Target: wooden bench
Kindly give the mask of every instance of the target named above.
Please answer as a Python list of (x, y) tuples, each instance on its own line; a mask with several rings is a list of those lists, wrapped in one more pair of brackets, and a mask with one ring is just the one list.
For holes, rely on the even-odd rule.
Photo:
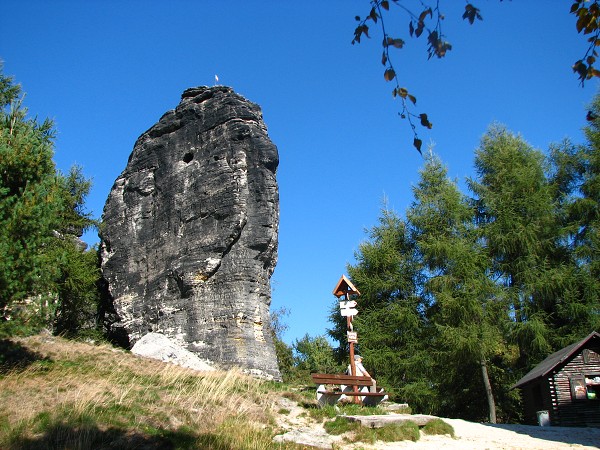
[[(366, 405), (375, 405), (388, 398), (388, 394), (382, 390), (375, 392), (368, 391), (372, 385), (372, 378), (364, 376), (356, 376), (341, 374), (319, 374), (315, 373), (310, 375), (317, 386), (317, 399), (320, 405), (329, 404), (334, 404), (339, 401), (354, 397), (360, 397), (360, 401)], [(334, 386), (327, 390), (326, 385)]]

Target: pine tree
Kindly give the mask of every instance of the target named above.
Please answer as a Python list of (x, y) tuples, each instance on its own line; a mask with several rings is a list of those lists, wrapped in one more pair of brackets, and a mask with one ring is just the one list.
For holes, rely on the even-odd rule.
[(42, 325), (63, 334), (77, 334), (83, 329), (94, 329), (98, 297), (97, 283), (99, 278), (99, 267), (95, 250), (83, 251), (81, 242), (77, 238), (86, 229), (96, 224), (91, 215), (85, 211), (84, 202), (91, 186), (90, 181), (85, 179), (80, 167), (73, 167), (68, 175), (63, 175), (57, 171), (53, 161), (53, 124), (48, 119), (41, 123), (28, 117), (18, 85), (14, 85), (12, 78), (3, 75), (0, 69), (0, 310), (0, 326), (5, 329), (23, 328), (32, 329)]
[(53, 160), (53, 130), (51, 121), (40, 122), (26, 117), (27, 111), (22, 105), (19, 86), (13, 84), (12, 78), (3, 75), (0, 70), (0, 157), (0, 256), (0, 302), (1, 320), (9, 320), (26, 301), (38, 300), (43, 307), (48, 301), (48, 284), (56, 274), (55, 266), (44, 265), (43, 250), (53, 240), (52, 231), (58, 226), (61, 201)]

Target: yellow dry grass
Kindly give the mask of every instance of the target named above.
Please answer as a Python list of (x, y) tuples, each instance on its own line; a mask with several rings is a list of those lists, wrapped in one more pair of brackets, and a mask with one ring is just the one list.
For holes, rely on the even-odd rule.
[[(64, 424), (73, 429), (91, 429), (80, 424), (92, 424), (95, 430), (122, 430), (125, 435), (135, 433), (141, 436), (163, 435), (185, 429), (188, 440), (209, 438), (210, 443), (196, 448), (274, 448), (264, 431), (271, 423), (271, 401), (269, 384), (246, 376), (238, 370), (211, 372), (199, 372), (164, 363), (135, 356), (128, 352), (105, 345), (94, 345), (75, 342), (47, 335), (39, 335), (33, 337), (17, 339), (13, 342), (35, 355), (36, 360), (27, 367), (0, 374), (0, 447), (18, 447), (24, 442), (35, 442), (41, 434), (49, 434), (49, 429), (65, 428)], [(80, 431), (79, 444), (71, 448), (89, 448), (81, 442), (93, 442)], [(258, 434), (266, 443), (260, 447)], [(250, 447), (238, 440), (255, 443)], [(224, 440), (218, 436), (226, 434)], [(58, 439), (68, 439), (62, 435)]]

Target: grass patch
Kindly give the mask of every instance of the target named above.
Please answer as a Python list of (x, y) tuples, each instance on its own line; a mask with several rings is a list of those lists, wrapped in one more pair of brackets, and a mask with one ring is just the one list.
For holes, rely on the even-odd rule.
[(419, 428), (417, 424), (411, 421), (408, 421), (401, 424), (389, 424), (379, 428), (374, 428), (360, 427), (355, 431), (352, 442), (363, 442), (373, 444), (378, 440), (386, 442), (394, 442), (408, 440), (415, 442), (419, 440), (420, 436)]
[(342, 416), (337, 416), (334, 420), (328, 421), (324, 424), (324, 428), (328, 434), (339, 435), (351, 431), (357, 430), (361, 425), (357, 422), (349, 421), (348, 419)]
[(384, 415), (389, 413), (381, 407), (372, 407), (351, 403), (346, 404), (326, 405), (320, 408), (309, 408), (309, 415), (314, 419), (320, 421), (327, 418), (333, 418), (339, 415)]
[(6, 357), (0, 373), (0, 449), (63, 449), (128, 448), (163, 449), (211, 448), (216, 450), (301, 448), (288, 443), (282, 445), (271, 442), (274, 434), (271, 410), (273, 391), (273, 384), (251, 378), (236, 370), (200, 373), (169, 364), (137, 357), (128, 352), (106, 345), (92, 345), (49, 336), (34, 336), (3, 343), (17, 356), (8, 365)]
[(443, 421), (442, 419), (437, 418), (428, 422), (422, 429), (425, 434), (432, 435), (449, 435), (453, 438), (455, 435), (453, 427), (449, 424)]

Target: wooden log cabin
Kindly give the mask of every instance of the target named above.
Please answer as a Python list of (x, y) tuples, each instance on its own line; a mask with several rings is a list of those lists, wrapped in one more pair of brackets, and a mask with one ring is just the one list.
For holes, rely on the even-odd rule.
[(541, 418), (548, 418), (550, 425), (559, 426), (600, 427), (600, 333), (593, 332), (585, 338), (550, 355), (516, 383), (513, 387), (521, 389), (526, 423), (543, 425)]

